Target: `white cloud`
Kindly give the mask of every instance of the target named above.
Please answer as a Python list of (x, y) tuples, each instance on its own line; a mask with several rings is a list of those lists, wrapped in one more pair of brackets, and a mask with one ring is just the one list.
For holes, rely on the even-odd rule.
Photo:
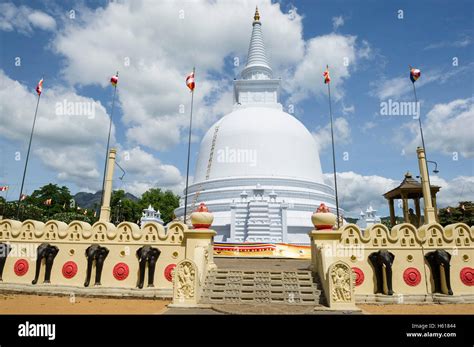
[(326, 65), (329, 65), (331, 80), (331, 93), (336, 101), (342, 97), (344, 93), (342, 86), (345, 80), (350, 77), (351, 70), (355, 68), (360, 59), (366, 59), (370, 54), (370, 48), (366, 42), (362, 45), (363, 49), (359, 49), (356, 36), (344, 35), (332, 33), (330, 34), (316, 37), (307, 41), (304, 57), (295, 69), (294, 78), (288, 81), (284, 86), (291, 95), (290, 102), (298, 102), (312, 95), (327, 95), (327, 87), (323, 82), (323, 73), (326, 69)]
[(355, 112), (355, 107), (354, 105), (348, 106), (346, 107), (343, 103), (342, 112), (344, 115), (351, 114)]
[[(474, 98), (459, 99), (443, 104), (437, 104), (422, 118), (423, 132), (426, 146), (428, 154), (432, 152), (442, 153), (452, 157), (457, 153), (459, 157), (471, 158), (474, 157)], [(418, 121), (414, 121), (403, 126), (402, 131), (398, 131), (398, 135), (397, 139), (402, 141), (407, 144), (404, 148), (406, 153), (413, 153), (421, 143)]]
[[(76, 183), (80, 190), (95, 191), (101, 189), (106, 141), (109, 124), (109, 117), (104, 107), (95, 100), (78, 95), (74, 91), (49, 85), (46, 79), (40, 102), (33, 141), (32, 154), (41, 160), (43, 165), (57, 174), (59, 180)], [(14, 142), (18, 147), (23, 159), (31, 129), (36, 101), (36, 93), (18, 82), (11, 79), (0, 69), (0, 103), (1, 107), (0, 118), (0, 136)], [(164, 164), (152, 155), (137, 147), (127, 150), (116, 144), (113, 127), (111, 142), (111, 147), (119, 147), (119, 162), (127, 172), (126, 179), (133, 183), (129, 183), (136, 193), (145, 180), (149, 186), (157, 186), (177, 192), (183, 183), (179, 170), (174, 166)], [(66, 114), (72, 110), (68, 105), (78, 105), (94, 113)]]
[[(78, 95), (71, 90), (49, 86), (46, 79), (39, 106), (32, 148), (33, 153), (37, 155), (47, 167), (57, 171), (58, 178), (71, 181), (82, 187), (100, 187), (101, 181), (95, 167), (96, 153), (101, 153), (104, 147), (108, 129), (109, 118), (104, 107), (95, 100)], [(13, 141), (19, 146), (18, 150), (24, 159), (28, 139), (30, 134), (37, 99), (34, 90), (29, 90), (17, 81), (11, 79), (0, 69), (0, 103), (1, 107), (0, 118), (0, 136)], [(61, 109), (57, 106), (66, 104), (78, 105), (92, 112), (80, 114), (67, 114), (68, 109)], [(95, 178), (97, 182), (92, 182)]]
[(158, 186), (166, 188), (170, 187), (179, 186), (183, 180), (179, 171), (175, 166), (162, 164), (161, 161), (137, 146), (130, 149), (122, 149), (118, 161), (128, 175), (136, 176), (142, 178), (153, 178), (158, 184)]
[[(397, 77), (389, 79), (383, 78), (371, 83), (372, 89), (369, 93), (369, 95), (374, 96), (382, 100), (386, 100), (390, 98), (400, 99), (400, 98), (413, 93), (412, 83), (409, 77), (408, 67), (406, 73), (403, 77)], [(421, 78), (416, 83), (417, 89), (426, 85), (436, 82), (440, 84), (444, 84), (449, 80), (461, 74), (469, 74), (474, 67), (474, 63), (470, 63), (462, 66), (458, 66), (443, 70), (436, 69), (424, 71), (422, 70)]]
[(454, 41), (444, 41), (433, 43), (425, 47), (424, 50), (428, 50), (435, 49), (451, 47), (460, 48), (466, 47), (470, 45), (472, 41), (470, 37), (468, 36), (464, 36)]
[(333, 17), (332, 20), (333, 25), (333, 29), (336, 30), (340, 27), (344, 25), (344, 18), (341, 16), (336, 16), (338, 17)]
[[(388, 215), (388, 206), (387, 201), (382, 195), (397, 186), (402, 182), (392, 179), (375, 175), (365, 176), (351, 171), (345, 172), (337, 173), (338, 191), (340, 205), (345, 211), (347, 216), (357, 217), (361, 211), (370, 205), (379, 211), (379, 215), (384, 216)], [(445, 207), (449, 205), (456, 206), (460, 200), (474, 200), (474, 176), (458, 176), (449, 181), (437, 176), (430, 176), (431, 185), (438, 185), (442, 187), (437, 195), (437, 203), (439, 208)], [(325, 183), (334, 187), (334, 181), (333, 174), (324, 174)]]
[(31, 35), (35, 28), (52, 31), (56, 29), (56, 22), (54, 18), (47, 14), (41, 11), (35, 10), (27, 6), (20, 6), (18, 7), (11, 3), (2, 3), (0, 6), (0, 30), (7, 31), (17, 30), (20, 34)]
[(460, 176), (456, 177), (450, 181), (448, 181), (438, 176), (432, 175), (434, 176), (430, 176), (430, 183), (433, 185), (437, 185), (441, 187), (441, 188), (437, 195), (437, 204), (439, 208), (450, 206), (457, 206), (460, 201), (474, 201), (474, 176)]
[[(363, 211), (367, 206), (371, 205), (375, 208), (380, 210), (388, 204), (382, 195), (397, 186), (400, 182), (391, 179), (376, 175), (366, 176), (350, 171), (348, 172), (337, 173), (338, 192), (340, 205), (345, 211), (347, 216), (357, 216), (362, 208)], [(324, 174), (325, 183), (334, 187), (334, 181), (333, 174)]]
[(369, 122), (365, 122), (361, 128), (363, 132), (365, 132), (376, 127), (376, 123), (372, 121), (367, 121)]
[[(341, 117), (342, 118), (335, 118), (334, 123), (333, 121), (334, 136), (337, 140), (338, 145), (342, 144), (346, 144), (351, 142), (351, 129), (349, 124), (346, 119)], [(314, 132), (312, 134), (317, 143), (318, 149), (320, 153), (327, 147), (331, 144), (331, 134), (330, 123), (326, 124), (328, 125), (318, 129)]]
[[(55, 51), (66, 58), (66, 64), (62, 72), (66, 80), (73, 84), (84, 85), (97, 84), (107, 87), (109, 77), (117, 68), (120, 73), (119, 96), (123, 112), (123, 121), (128, 128), (127, 139), (132, 143), (159, 150), (168, 149), (186, 139), (189, 113), (190, 94), (185, 86), (184, 77), (196, 65), (196, 86), (194, 98), (195, 131), (205, 130), (225, 109), (217, 109), (213, 106), (229, 99), (232, 76), (223, 76), (225, 59), (239, 58), (240, 64), (236, 73), (240, 71), (245, 62), (252, 26), (252, 18), (255, 8), (253, 3), (220, 1), (191, 3), (184, 1), (157, 3), (145, 1), (110, 3), (107, 7), (87, 12), (87, 21), (65, 23), (65, 30), (57, 36), (53, 44)], [(259, 4), (266, 46), (276, 75), (285, 74), (289, 65), (297, 63), (303, 54), (303, 47), (301, 18), (295, 10), (290, 14), (281, 12), (279, 4), (264, 1)], [(184, 114), (179, 111), (184, 107)]]

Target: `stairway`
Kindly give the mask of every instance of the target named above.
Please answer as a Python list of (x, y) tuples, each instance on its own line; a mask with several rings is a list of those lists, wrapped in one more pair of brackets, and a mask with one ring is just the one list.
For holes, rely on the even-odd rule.
[(319, 282), (313, 278), (312, 272), (307, 270), (287, 271), (258, 271), (246, 270), (224, 269), (219, 268), (209, 273), (206, 280), (201, 297), (201, 303), (206, 304), (273, 304), (304, 305), (319, 306), (324, 303), (324, 295), (322, 295)]

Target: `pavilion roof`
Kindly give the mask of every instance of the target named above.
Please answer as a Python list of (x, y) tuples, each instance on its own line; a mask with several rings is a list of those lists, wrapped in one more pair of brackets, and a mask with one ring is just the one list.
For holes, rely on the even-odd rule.
[[(403, 197), (408, 199), (419, 198), (423, 197), (422, 186), (420, 182), (413, 178), (410, 172), (407, 172), (404, 179), (399, 186), (391, 190), (383, 195), (386, 199), (399, 199)], [(431, 185), (430, 187), (433, 195), (434, 195), (440, 190), (440, 186)]]

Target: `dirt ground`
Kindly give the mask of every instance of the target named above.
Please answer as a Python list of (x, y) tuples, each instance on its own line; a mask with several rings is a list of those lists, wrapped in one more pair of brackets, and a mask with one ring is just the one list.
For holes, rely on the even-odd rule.
[[(164, 313), (168, 310), (166, 306), (171, 301), (163, 300), (139, 299), (98, 298), (76, 297), (73, 299), (67, 296), (47, 296), (16, 294), (0, 294), (0, 314), (160, 314)], [(364, 314), (474, 314), (474, 304), (453, 304), (409, 305), (378, 305), (362, 304), (357, 306), (362, 309)]]
[(128, 299), (78, 297), (72, 298), (68, 296), (46, 296), (15, 294), (0, 294), (0, 314), (160, 314), (167, 310), (166, 305), (171, 301), (161, 300)]
[(391, 304), (379, 305), (363, 304), (357, 306), (362, 309), (364, 314), (387, 314), (391, 315), (396, 314), (426, 314), (430, 315), (435, 314), (467, 314), (474, 315), (474, 304), (419, 304), (421, 305), (412, 304), (401, 305)]

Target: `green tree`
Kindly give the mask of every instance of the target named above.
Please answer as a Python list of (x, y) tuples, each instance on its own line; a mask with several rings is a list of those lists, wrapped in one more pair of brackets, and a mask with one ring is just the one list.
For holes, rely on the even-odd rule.
[(474, 225), (474, 205), (472, 201), (461, 201), (457, 207), (449, 206), (446, 208), (439, 209), (438, 214), (439, 221), (441, 225), (445, 226), (451, 224), (460, 222), (465, 223), (470, 226)]
[[(74, 207), (71, 207), (72, 196), (69, 190), (66, 186), (59, 187), (58, 185), (50, 183), (50, 184), (45, 185), (36, 190), (29, 196), (23, 201), (26, 203), (33, 204), (39, 208), (43, 209), (46, 219), (50, 219), (51, 216), (57, 213), (74, 211)], [(51, 204), (46, 206), (45, 202), (51, 198)]]
[(111, 199), (111, 222), (117, 224), (123, 221), (127, 221), (135, 223), (140, 219), (141, 215), (141, 208), (139, 203), (134, 201), (131, 199), (126, 197), (126, 194), (124, 190), (116, 190), (118, 191), (113, 191)]
[(158, 188), (151, 188), (142, 195), (140, 202), (141, 209), (145, 209), (150, 205), (161, 213), (161, 217), (166, 225), (168, 223), (174, 219), (174, 211), (179, 205), (179, 197), (169, 190), (164, 192)]

